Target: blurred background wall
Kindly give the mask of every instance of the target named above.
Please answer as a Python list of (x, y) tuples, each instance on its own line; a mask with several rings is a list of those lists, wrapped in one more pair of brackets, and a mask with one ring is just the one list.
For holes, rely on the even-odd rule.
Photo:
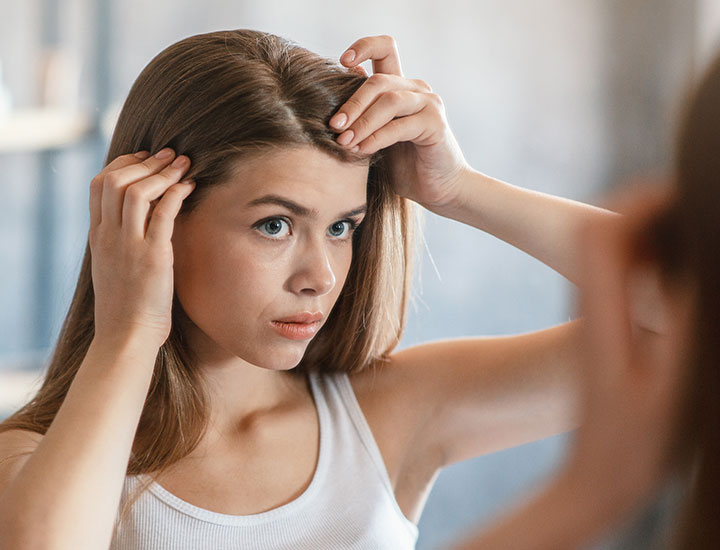
[[(101, 169), (109, 135), (102, 131), (102, 119), (111, 119), (142, 67), (164, 47), (191, 34), (229, 28), (254, 28), (279, 34), (328, 57), (337, 58), (357, 37), (388, 33), (397, 39), (406, 77), (425, 79), (444, 98), (448, 119), (472, 167), (523, 187), (601, 205), (603, 191), (641, 173), (662, 170), (668, 161), (678, 103), (689, 78), (697, 73), (715, 50), (720, 29), (720, 4), (712, 0), (545, 0), (444, 0), (369, 0), (353, 5), (323, 0), (290, 1), (156, 0), (150, 3), (137, 0), (0, 0), (0, 58), (4, 94), (0, 92), (0, 383), (0, 419), (22, 403), (38, 382), (71, 298), (87, 236), (89, 180)], [(425, 253), (417, 280), (416, 297), (402, 347), (426, 340), (448, 337), (509, 334), (541, 329), (573, 317), (572, 289), (567, 281), (534, 259), (477, 230), (428, 214)], [(567, 434), (455, 465), (441, 474), (421, 520), (419, 548), (435, 548), (470, 525), (480, 525), (512, 503), (517, 494), (543, 481), (560, 462)], [(608, 547), (656, 527), (658, 513), (651, 510), (618, 534), (611, 534), (597, 546)]]

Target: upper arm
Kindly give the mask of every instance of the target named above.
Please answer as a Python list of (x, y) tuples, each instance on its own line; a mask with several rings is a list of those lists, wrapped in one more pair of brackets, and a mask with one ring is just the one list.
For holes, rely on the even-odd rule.
[(0, 501), (1, 496), (38, 446), (43, 437), (42, 435), (28, 430), (13, 429), (4, 432), (0, 432)]
[(395, 370), (397, 392), (411, 393), (413, 398), (404, 400), (417, 410), (406, 412), (423, 423), (415, 442), (418, 449), (441, 457), (442, 466), (571, 430), (577, 425), (574, 416), (575, 376), (579, 353), (579, 320), (538, 331), (514, 336), (467, 338), (426, 343), (401, 350), (393, 354), (387, 370)]

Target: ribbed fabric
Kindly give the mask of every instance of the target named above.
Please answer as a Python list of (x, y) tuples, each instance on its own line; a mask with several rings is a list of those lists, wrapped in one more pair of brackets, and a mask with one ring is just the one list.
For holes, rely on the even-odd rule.
[[(404, 516), (395, 499), (389, 477), (379, 450), (360, 408), (347, 375), (339, 373), (330, 375), (310, 374), (311, 387), (318, 414), (320, 433), (319, 455), (316, 470), (308, 487), (296, 500), (269, 511), (250, 515), (231, 515), (218, 513), (197, 507), (175, 496), (154, 481), (134, 504), (118, 529), (110, 550), (166, 550), (189, 549), (224, 550), (235, 549), (280, 550), (321, 550), (325, 549), (402, 550), (414, 548), (418, 533), (417, 527)], [(120, 509), (133, 489), (145, 476), (126, 476)]]

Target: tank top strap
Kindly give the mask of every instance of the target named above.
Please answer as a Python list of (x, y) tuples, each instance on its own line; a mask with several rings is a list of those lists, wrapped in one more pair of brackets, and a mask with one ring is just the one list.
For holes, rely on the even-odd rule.
[(378, 485), (385, 497), (401, 521), (406, 525), (413, 537), (418, 537), (418, 527), (404, 515), (396, 500), (393, 487), (382, 455), (357, 399), (349, 377), (346, 373), (340, 372), (329, 374), (311, 374), (311, 383), (315, 385), (314, 394), (320, 396), (321, 403), (316, 403), (319, 415), (325, 409), (330, 418), (325, 424), (329, 433), (323, 443), (333, 450), (327, 454), (333, 456), (332, 473), (328, 472), (329, 476), (350, 476), (362, 484)]

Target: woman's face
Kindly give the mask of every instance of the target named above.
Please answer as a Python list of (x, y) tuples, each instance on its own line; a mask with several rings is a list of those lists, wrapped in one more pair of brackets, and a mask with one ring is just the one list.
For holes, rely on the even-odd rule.
[[(312, 147), (298, 147), (239, 162), (235, 172), (228, 182), (211, 189), (187, 217), (177, 220), (173, 236), (175, 285), (179, 300), (191, 322), (189, 338), (194, 350), (208, 361), (238, 357), (254, 365), (272, 369), (290, 369), (298, 364), (313, 336), (325, 322), (342, 289), (351, 262), (353, 228), (362, 221), (365, 212), (368, 165), (350, 165)], [(280, 320), (309, 321), (308, 314), (318, 316), (318, 321), (311, 324), (280, 323)]]

